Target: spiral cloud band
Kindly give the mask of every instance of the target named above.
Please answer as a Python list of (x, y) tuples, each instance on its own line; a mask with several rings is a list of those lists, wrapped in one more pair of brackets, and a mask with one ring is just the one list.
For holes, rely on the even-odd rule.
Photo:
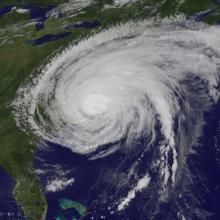
[[(186, 133), (196, 128), (195, 122), (199, 120), (195, 112), (199, 111), (192, 101), (203, 103), (204, 108), (217, 101), (219, 96), (220, 40), (220, 27), (211, 27), (186, 21), (168, 21), (156, 26), (151, 22), (128, 23), (116, 26), (101, 32), (81, 42), (77, 45), (71, 46), (53, 59), (41, 72), (19, 89), (17, 98), (14, 103), (15, 114), (18, 125), (26, 131), (34, 133), (44, 140), (54, 142), (69, 148), (76, 153), (87, 155), (93, 159), (107, 156), (117, 151), (129, 152), (134, 151), (140, 152), (139, 156), (153, 146), (159, 153), (159, 157), (151, 163), (158, 168), (165, 187), (169, 180), (174, 184), (177, 171), (181, 164), (181, 155), (189, 148), (189, 144), (196, 141), (196, 133)], [(135, 150), (136, 142), (143, 138), (146, 144)]]

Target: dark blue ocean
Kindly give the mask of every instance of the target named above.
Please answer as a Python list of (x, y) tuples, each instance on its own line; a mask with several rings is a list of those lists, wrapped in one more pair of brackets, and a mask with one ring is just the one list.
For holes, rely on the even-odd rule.
[(20, 208), (17, 206), (13, 193), (14, 188), (16, 184), (16, 182), (1, 166), (0, 169), (0, 220), (24, 220), (24, 218)]
[[(98, 195), (105, 190), (105, 185), (101, 184), (98, 191), (93, 190), (94, 184), (97, 184), (97, 177), (103, 172), (102, 167), (115, 167), (123, 159), (123, 155), (119, 152), (113, 154), (106, 158), (90, 161), (86, 157), (74, 153), (69, 149), (56, 144), (46, 142), (47, 148), (40, 146), (35, 155), (35, 159), (34, 163), (36, 170), (40, 170), (47, 171), (43, 174), (38, 174), (44, 190), (48, 179), (52, 176), (60, 175), (58, 173), (63, 172), (66, 179), (74, 178), (75, 182), (70, 186), (58, 192), (45, 192), (46, 199), (48, 204), (47, 220), (56, 219), (57, 215), (62, 215), (71, 220), (72, 216), (80, 217), (75, 209), (63, 210), (59, 206), (60, 199), (64, 198), (80, 202), (87, 207), (91, 207), (93, 202), (97, 202)], [(194, 180), (192, 186), (192, 190), (197, 197), (201, 198), (200, 208), (207, 211), (208, 213), (212, 213), (209, 218), (211, 220), (220, 220), (220, 211), (219, 207), (220, 201), (220, 101), (217, 105), (204, 114), (206, 123), (204, 128), (204, 132), (200, 140), (201, 146), (194, 149), (196, 153), (188, 157), (188, 163)], [(23, 220), (21, 211), (18, 207), (14, 198), (13, 192), (16, 182), (3, 168), (0, 168), (0, 220)], [(112, 215), (109, 219), (132, 219), (136, 216), (135, 213), (139, 204), (135, 199), (130, 204), (123, 216), (120, 217)], [(172, 206), (163, 206), (164, 212), (169, 212)], [(89, 214), (83, 219), (89, 219)], [(153, 218), (160, 220), (162, 216), (158, 216), (158, 218)], [(95, 211), (95, 206), (93, 210), (88, 210), (91, 212)], [(106, 211), (106, 217), (110, 214)], [(138, 220), (144, 219), (140, 216)], [(192, 220), (201, 220), (197, 218)]]
[[(65, 189), (58, 192), (46, 192), (45, 194), (48, 205), (47, 219), (49, 220), (56, 219), (56, 216), (62, 213), (68, 219), (77, 215), (75, 210), (69, 210), (66, 212), (59, 207), (59, 201), (61, 198), (65, 198), (80, 202), (86, 206), (91, 208), (93, 203), (98, 202), (99, 194), (105, 191), (105, 184), (101, 183), (98, 191), (93, 190), (98, 188), (92, 186), (97, 185), (97, 179), (103, 171), (103, 167), (111, 169), (113, 167), (117, 166), (123, 158), (123, 154), (118, 152), (106, 158), (90, 161), (85, 157), (74, 153), (69, 149), (56, 144), (47, 142), (47, 147), (40, 147), (36, 153), (35, 162), (35, 169), (48, 170), (48, 172), (39, 175), (42, 186), (45, 188), (46, 180), (51, 176), (56, 175), (56, 171), (52, 167), (59, 167), (63, 172), (68, 171), (68, 172), (65, 176), (67, 179), (74, 178), (75, 182), (70, 186)], [(194, 193), (200, 200), (199, 208), (204, 209), (207, 213), (211, 213), (209, 219), (212, 220), (220, 220), (220, 211), (219, 207), (220, 201), (220, 101), (217, 105), (204, 114), (206, 124), (204, 128), (204, 133), (199, 141), (201, 146), (194, 149), (196, 153), (188, 157), (188, 162), (193, 178), (193, 183), (190, 187)], [(144, 215), (137, 217), (138, 207), (141, 202), (134, 199), (126, 210), (127, 211), (120, 216), (116, 215), (109, 215), (108, 210), (102, 212), (102, 214), (106, 214), (106, 219), (122, 220), (125, 219), (131, 220), (135, 219), (140, 220), (144, 219)], [(162, 213), (166, 214), (166, 212), (172, 211), (172, 203), (162, 206)], [(154, 217), (155, 220), (159, 220), (163, 219), (161, 214)], [(90, 219), (89, 214), (82, 219)], [(95, 206), (93, 210), (89, 209), (89, 212), (95, 212)], [(146, 160), (147, 160), (150, 155), (146, 155)], [(193, 220), (199, 220), (196, 216)], [(132, 158), (128, 163), (132, 162)]]

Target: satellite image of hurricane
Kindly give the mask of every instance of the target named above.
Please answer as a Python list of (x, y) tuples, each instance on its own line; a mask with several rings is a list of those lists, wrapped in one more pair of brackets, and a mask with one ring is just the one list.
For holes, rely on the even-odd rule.
[(220, 1), (215, 0), (39, 0), (0, 0), (0, 220), (199, 220), (220, 220)]

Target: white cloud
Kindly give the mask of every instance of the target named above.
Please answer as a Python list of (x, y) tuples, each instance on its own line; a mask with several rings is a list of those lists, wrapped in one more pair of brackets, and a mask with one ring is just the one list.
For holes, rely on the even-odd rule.
[(67, 187), (72, 185), (74, 182), (74, 178), (69, 179), (63, 178), (58, 178), (56, 177), (55, 179), (47, 181), (46, 188), (46, 192), (57, 192), (63, 190)]

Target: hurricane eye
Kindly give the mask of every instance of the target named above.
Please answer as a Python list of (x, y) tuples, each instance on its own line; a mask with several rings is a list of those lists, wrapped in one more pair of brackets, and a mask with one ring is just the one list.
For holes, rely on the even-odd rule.
[(82, 107), (82, 111), (86, 114), (94, 116), (98, 116), (104, 114), (110, 110), (110, 100), (106, 96), (98, 94), (94, 94), (93, 96), (92, 94), (85, 97), (85, 100), (83, 100)]

